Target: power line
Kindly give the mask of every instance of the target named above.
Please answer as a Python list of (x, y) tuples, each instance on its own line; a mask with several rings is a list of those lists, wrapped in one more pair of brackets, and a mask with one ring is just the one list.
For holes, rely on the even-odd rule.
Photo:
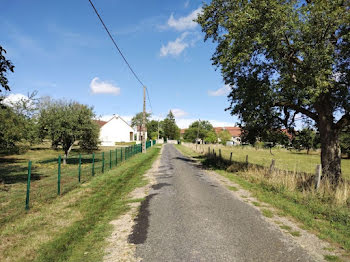
[(126, 58), (121, 51), (107, 27), (103, 21), (97, 10), (91, 0), (89, 0), (90, 3), (95, 12), (103, 26), (107, 33), (109, 37), (112, 41), (114, 45), (117, 49), (119, 53), (122, 57), (124, 61), (127, 65), (130, 70), (134, 76), (141, 85), (146, 88), (147, 96), (151, 110), (152, 113), (153, 111), (153, 109), (151, 103), (149, 94), (148, 89), (143, 83), (132, 68)]
[(134, 71), (131, 66), (128, 62), (118, 46), (115, 41), (105, 24), (102, 19), (95, 7), (91, 0), (89, 0), (89, 1), (95, 12), (102, 24), (107, 33), (120, 54), (127, 65), (139, 83), (143, 86), (146, 86), (143, 83)]

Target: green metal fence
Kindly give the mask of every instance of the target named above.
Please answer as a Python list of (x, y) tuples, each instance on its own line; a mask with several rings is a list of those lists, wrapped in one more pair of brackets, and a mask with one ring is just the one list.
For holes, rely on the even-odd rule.
[[(103, 152), (88, 154), (71, 154), (67, 160), (65, 165), (63, 165), (63, 161), (61, 156), (55, 159), (51, 159), (33, 162), (29, 160), (28, 167), (25, 209), (27, 210), (31, 207), (42, 202), (47, 202), (54, 198), (58, 195), (62, 195), (72, 190), (81, 184), (90, 180), (94, 176), (109, 171), (135, 155), (142, 152), (142, 145), (140, 144)], [(147, 148), (151, 147), (151, 141), (147, 141)], [(44, 173), (44, 176), (38, 176), (39, 169), (41, 174)], [(46, 166), (43, 173), (42, 166)], [(31, 181), (36, 183), (31, 185)]]

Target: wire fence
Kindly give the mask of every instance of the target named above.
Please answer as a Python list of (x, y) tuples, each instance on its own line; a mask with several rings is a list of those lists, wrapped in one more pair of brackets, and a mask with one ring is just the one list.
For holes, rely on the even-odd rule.
[[(61, 156), (57, 158), (33, 162), (32, 161), (28, 161), (27, 178), (25, 209), (28, 210), (34, 206), (38, 206), (68, 192), (82, 184), (90, 180), (95, 176), (111, 170), (135, 155), (142, 152), (142, 144), (129, 146), (103, 152), (88, 154), (80, 154), (71, 156), (66, 160), (66, 164), (63, 164), (63, 160)], [(146, 142), (146, 148), (149, 148), (157, 142), (154, 140)], [(40, 167), (44, 165), (45, 171)], [(37, 180), (41, 180), (38, 184)], [(14, 215), (16, 213), (10, 212)]]
[[(219, 155), (224, 159), (242, 163), (247, 163), (262, 167), (269, 168), (272, 164), (276, 169), (296, 173), (316, 174), (315, 173), (321, 163), (320, 154), (319, 152), (315, 152), (308, 154), (304, 152), (292, 151), (285, 149), (272, 149), (271, 151), (267, 149), (259, 149), (247, 146), (238, 146), (230, 147), (217, 144), (201, 144), (183, 143), (184, 145), (201, 154), (205, 154), (209, 153)], [(342, 172), (343, 178), (350, 180), (350, 159), (342, 159)]]

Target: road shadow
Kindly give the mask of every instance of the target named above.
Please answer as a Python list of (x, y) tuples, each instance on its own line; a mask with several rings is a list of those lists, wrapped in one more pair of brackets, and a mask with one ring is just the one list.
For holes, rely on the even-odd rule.
[(167, 186), (171, 186), (171, 184), (167, 183), (160, 183), (150, 186), (153, 188), (151, 189), (157, 190), (161, 189), (163, 187)]
[(138, 216), (134, 219), (135, 223), (133, 227), (132, 232), (128, 237), (128, 242), (130, 243), (137, 244), (141, 244), (145, 242), (147, 238), (147, 236), (149, 225), (149, 217), (150, 213), (149, 210), (149, 206), (150, 200), (158, 193), (154, 193), (147, 196), (146, 198), (141, 204)]
[(183, 157), (175, 157), (174, 159), (182, 160), (183, 161), (188, 162), (192, 162), (193, 163), (197, 161), (195, 160)]

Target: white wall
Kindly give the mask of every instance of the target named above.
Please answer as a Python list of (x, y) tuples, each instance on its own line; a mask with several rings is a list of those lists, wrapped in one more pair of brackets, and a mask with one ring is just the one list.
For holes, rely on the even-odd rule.
[[(116, 141), (117, 142), (129, 142), (134, 141), (134, 130), (123, 120), (120, 117), (114, 116), (111, 120), (101, 127), (100, 132), (100, 137), (101, 145), (104, 146), (114, 146)], [(132, 132), (132, 136), (130, 140), (130, 132)]]

